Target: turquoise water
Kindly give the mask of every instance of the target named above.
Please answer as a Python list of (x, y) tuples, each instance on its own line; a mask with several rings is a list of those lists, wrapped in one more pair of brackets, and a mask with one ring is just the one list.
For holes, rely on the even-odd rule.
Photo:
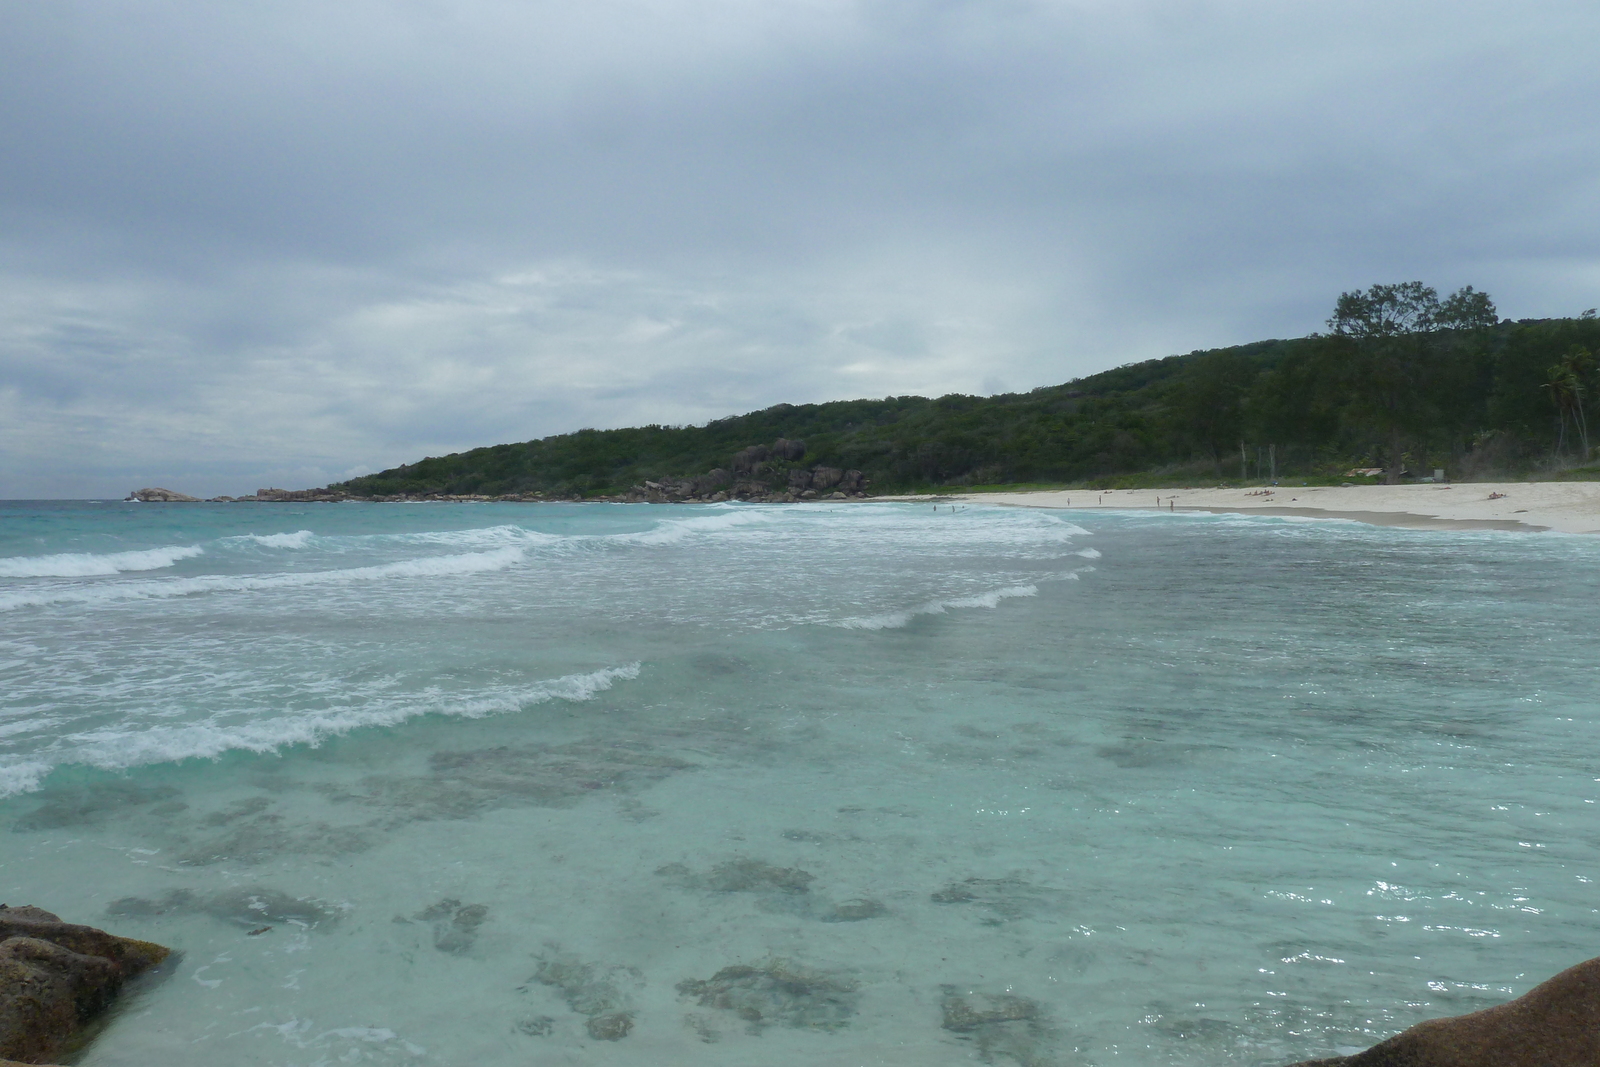
[(1594, 684), (1600, 616), (1600, 540), (1544, 534), (1424, 532), (1276, 518), (854, 504), (830, 506), (9, 504), (0, 507), (0, 897), (180, 948), (170, 972), (139, 988), (80, 1062), (90, 1065), (539, 1064), (1273, 1064), (1365, 1046), (1422, 1018), (1495, 1004), (1600, 950), (1600, 725)]

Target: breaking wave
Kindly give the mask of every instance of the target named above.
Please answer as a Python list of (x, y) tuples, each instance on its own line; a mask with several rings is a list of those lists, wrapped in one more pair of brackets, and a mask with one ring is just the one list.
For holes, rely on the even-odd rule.
[(493, 551), (421, 558), (356, 568), (259, 576), (204, 576), (81, 587), (30, 590), (0, 595), (0, 611), (65, 603), (95, 604), (123, 600), (158, 599), (217, 592), (233, 592), (342, 583), (389, 578), (443, 576), (500, 570), (523, 561), (521, 549), (507, 548)]
[(154, 570), (172, 566), (176, 561), (204, 554), (200, 546), (169, 546), (160, 548), (104, 554), (70, 553), (30, 557), (0, 558), (0, 577), (16, 578), (108, 576), (126, 572)]
[[(76, 734), (69, 762), (111, 770), (197, 758), (216, 758), (230, 751), (269, 753), (291, 745), (317, 746), (324, 740), (364, 727), (391, 726), (428, 714), (475, 718), (506, 713), (557, 700), (582, 703), (612, 688), (617, 681), (637, 679), (643, 664), (636, 662), (586, 673), (571, 674), (523, 686), (510, 686), (465, 698), (433, 687), (408, 697), (331, 708), (314, 713), (231, 724), (211, 721), (138, 729), (109, 728)], [(0, 766), (0, 797), (37, 789), (54, 765), (35, 758)]]
[(314, 535), (311, 530), (301, 530), (296, 532), (264, 535), (252, 534), (243, 535), (241, 539), (251, 541), (263, 547), (287, 549), (300, 549), (307, 546)]
[(845, 619), (831, 624), (837, 627), (849, 629), (879, 630), (904, 627), (914, 618), (921, 615), (942, 614), (951, 609), (964, 608), (996, 608), (1004, 599), (1037, 596), (1038, 587), (1031, 584), (1000, 589), (972, 596), (932, 601), (914, 609), (871, 616)]

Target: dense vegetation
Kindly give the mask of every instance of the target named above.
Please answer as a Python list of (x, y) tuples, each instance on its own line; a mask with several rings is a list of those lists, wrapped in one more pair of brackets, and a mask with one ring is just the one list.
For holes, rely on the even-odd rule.
[(805, 464), (862, 470), (874, 492), (1013, 483), (1187, 484), (1278, 477), (1344, 479), (1350, 467), (1386, 468), (1389, 480), (1443, 466), (1453, 478), (1528, 474), (1593, 476), (1586, 420), (1600, 390), (1593, 353), (1600, 349), (1600, 324), (1592, 310), (1570, 319), (1499, 321), (1487, 296), (1467, 288), (1443, 300), (1418, 282), (1343, 294), (1324, 334), (1203, 351), (1134, 364), (1026, 393), (995, 396), (896, 397), (774, 407), (697, 426), (589, 430), (426, 459), (331, 487), (355, 495), (541, 493), (552, 497), (618, 494), (648, 479), (693, 477), (729, 464), (736, 450), (782, 438), (806, 442)]

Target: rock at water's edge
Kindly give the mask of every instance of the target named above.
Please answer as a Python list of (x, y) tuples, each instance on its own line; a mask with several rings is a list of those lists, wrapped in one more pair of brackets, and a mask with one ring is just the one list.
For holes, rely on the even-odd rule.
[(38, 908), (0, 906), (0, 1066), (9, 1059), (39, 1064), (64, 1052), (80, 1028), (108, 1005), (124, 981), (166, 959), (170, 950), (152, 943), (118, 937), (91, 927), (65, 923), (58, 916)]
[(1291, 1067), (1593, 1067), (1600, 1062), (1600, 957), (1575, 965), (1508, 1003), (1468, 1014), (1425, 1021), (1369, 1049), (1351, 1056), (1305, 1061)]
[(131, 492), (124, 500), (147, 502), (200, 502), (198, 498), (168, 489), (156, 487), (146, 487)]

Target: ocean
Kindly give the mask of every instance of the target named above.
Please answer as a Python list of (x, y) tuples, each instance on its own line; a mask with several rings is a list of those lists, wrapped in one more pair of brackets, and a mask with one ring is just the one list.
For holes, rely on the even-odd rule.
[(567, 1065), (1269, 1065), (1362, 1048), (1421, 1019), (1493, 1005), (1600, 951), (1599, 539), (1548, 534), (1420, 531), (1268, 516), (1094, 512), (876, 502), (779, 506), (566, 504), (202, 505), (0, 502), (0, 899), (177, 948), (176, 961), (132, 990), (77, 1062), (92, 1067), (379, 1064)]

